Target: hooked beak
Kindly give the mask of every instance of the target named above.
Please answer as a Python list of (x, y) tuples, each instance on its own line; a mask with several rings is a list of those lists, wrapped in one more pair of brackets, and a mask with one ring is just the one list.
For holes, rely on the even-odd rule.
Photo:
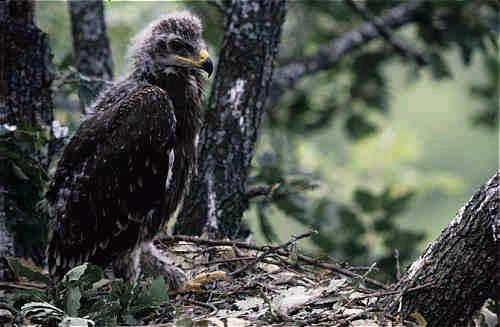
[(180, 56), (176, 56), (177, 61), (181, 62), (179, 63), (187, 64), (193, 67), (204, 70), (208, 75), (208, 77), (210, 77), (213, 71), (213, 63), (209, 56), (208, 51), (204, 49), (199, 52), (198, 59), (194, 60), (190, 58)]

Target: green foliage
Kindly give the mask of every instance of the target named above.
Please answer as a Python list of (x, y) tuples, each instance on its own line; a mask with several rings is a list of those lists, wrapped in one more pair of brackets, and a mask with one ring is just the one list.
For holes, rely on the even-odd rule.
[(344, 125), (344, 128), (348, 136), (353, 140), (360, 140), (367, 137), (371, 135), (377, 131), (377, 126), (373, 123), (365, 116), (361, 114), (355, 113), (351, 113), (347, 118)]
[(483, 106), (477, 110), (478, 112), (473, 114), (472, 119), (475, 124), (487, 127), (493, 129), (498, 127), (499, 97), (499, 90), (500, 80), (499, 76), (500, 72), (500, 57), (496, 56), (484, 57), (487, 79), (486, 83), (472, 85), (470, 91), (473, 96), (478, 98), (483, 102)]
[[(111, 326), (121, 323), (139, 325), (147, 323), (155, 315), (169, 315), (171, 310), (166, 285), (163, 278), (142, 281), (138, 284), (132, 284), (118, 280), (111, 281), (104, 278), (103, 271), (98, 267), (86, 263), (69, 270), (61, 281), (55, 284), (47, 283), (48, 287), (45, 291), (33, 290), (19, 292), (6, 296), (7, 304), (14, 308), (21, 317), (30, 317), (32, 321), (44, 324), (65, 322), (71, 326), (79, 326), (82, 322), (104, 326)], [(10, 265), (18, 268), (19, 276), (34, 282), (47, 281), (47, 277), (40, 278), (40, 273), (24, 265), (16, 259), (10, 259)]]
[(398, 223), (397, 218), (407, 207), (414, 195), (413, 191), (396, 192), (394, 186), (388, 186), (377, 192), (361, 186), (353, 191), (352, 200), (340, 202), (329, 194), (311, 195), (307, 192), (322, 187), (316, 177), (298, 168), (293, 160), (294, 156), (284, 138), (277, 137), (271, 142), (272, 147), (263, 154), (257, 157), (251, 180), (253, 184), (280, 185), (270, 195), (254, 199), (260, 229), (267, 241), (280, 241), (271, 221), (274, 212), (278, 211), (302, 224), (320, 232), (311, 237), (312, 243), (323, 252), (341, 260), (360, 265), (375, 261), (383, 273), (381, 277), (392, 279), (395, 274), (396, 263), (393, 255), (395, 250), (398, 250), (401, 262), (408, 263), (418, 252), (418, 244), (423, 238), (423, 233), (406, 230)]
[[(420, 232), (403, 229), (397, 218), (403, 214), (412, 200), (416, 191), (411, 189), (397, 195), (395, 183), (378, 183), (378, 192), (368, 187), (371, 181), (367, 177), (352, 191), (351, 200), (341, 199), (338, 194), (320, 194), (299, 189), (289, 189), (288, 175), (299, 171), (306, 180), (312, 178), (296, 159), (291, 165), (279, 157), (293, 155), (293, 150), (278, 144), (260, 151), (261, 157), (253, 172), (260, 183), (283, 185), (271, 197), (255, 200), (255, 206), (260, 226), (267, 240), (277, 240), (276, 232), (271, 225), (272, 209), (321, 232), (313, 238), (313, 243), (323, 251), (335, 257), (360, 264), (376, 260), (380, 268), (393, 277), (395, 267), (394, 250), (398, 250), (400, 259), (403, 264), (415, 255), (423, 236)], [(312, 139), (326, 128), (332, 128), (334, 120), (341, 119), (345, 135), (353, 142), (362, 142), (374, 136), (382, 128), (375, 116), (387, 115), (391, 100), (390, 77), (387, 67), (401, 60), (411, 75), (410, 82), (416, 82), (421, 70), (410, 58), (401, 57), (385, 40), (378, 40), (347, 56), (332, 69), (302, 81), (296, 89), (286, 94), (269, 114), (267, 127), (272, 138), (279, 132), (285, 134), (291, 145)], [(484, 101), (484, 105), (473, 118), (476, 123), (493, 127), (498, 123), (498, 61), (493, 59), (492, 53), (496, 58), (499, 3), (488, 1), (462, 1), (456, 2), (430, 1), (422, 9), (411, 33), (392, 32), (428, 57), (429, 64), (426, 68), (434, 79), (440, 80), (453, 78), (447, 51), (458, 47), (463, 66), (470, 66), (474, 55), (490, 58), (486, 66), (489, 73), (488, 81), (474, 86), (471, 93)], [(280, 59), (282, 64), (313, 52), (322, 44), (358, 26), (363, 21), (342, 2), (307, 1), (294, 3), (288, 14), (288, 26), (282, 42), (287, 45), (281, 48)], [(366, 2), (370, 12), (380, 15), (395, 5), (393, 1)], [(326, 16), (333, 24), (323, 25)], [(317, 176), (313, 179), (325, 180), (327, 176)], [(334, 170), (331, 174), (343, 174)]]
[(32, 256), (40, 262), (43, 256), (46, 241), (48, 218), (48, 214), (40, 204), (43, 197), (45, 185), (48, 180), (43, 161), (47, 147), (47, 136), (43, 130), (22, 124), (15, 126), (0, 125), (0, 180), (2, 185), (10, 185), (5, 194), (5, 204), (8, 221), (8, 228), (13, 232), (17, 242), (21, 247), (26, 256)]

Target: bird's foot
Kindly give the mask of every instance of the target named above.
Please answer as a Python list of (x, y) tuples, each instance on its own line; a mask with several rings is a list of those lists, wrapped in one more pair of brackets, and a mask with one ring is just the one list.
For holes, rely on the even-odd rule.
[(143, 244), (143, 252), (142, 259), (143, 263), (152, 268), (154, 275), (163, 277), (170, 291), (171, 290), (178, 290), (183, 288), (187, 280), (187, 277), (185, 273), (181, 268), (177, 267), (173, 264), (173, 261), (168, 258), (160, 249), (156, 248), (152, 242)]

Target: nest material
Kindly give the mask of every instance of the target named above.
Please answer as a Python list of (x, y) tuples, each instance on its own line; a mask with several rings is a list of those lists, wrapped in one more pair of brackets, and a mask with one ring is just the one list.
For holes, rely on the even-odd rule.
[(375, 283), (379, 289), (383, 284), (370, 279), (365, 275), (359, 275), (352, 269), (343, 267), (335, 263), (314, 259), (298, 252), (296, 245), (298, 239), (308, 236), (312, 233), (306, 233), (282, 245), (261, 247), (233, 241), (215, 241), (186, 237), (170, 237), (155, 242), (155, 246), (174, 264), (183, 269), (187, 273), (188, 280), (182, 289), (170, 294), (170, 299), (176, 310), (177, 321), (163, 326), (175, 326), (189, 321), (201, 326), (281, 326), (285, 325), (316, 326), (390, 326), (403, 325), (394, 317), (387, 316), (374, 304), (379, 296), (393, 295), (395, 291), (374, 289), (369, 285)]
[[(169, 300), (159, 304), (158, 310), (142, 321), (150, 327), (185, 326), (390, 326), (415, 325), (415, 322), (403, 321), (384, 313), (383, 308), (377, 307), (377, 300), (381, 297), (402, 294), (396, 290), (391, 290), (384, 284), (368, 277), (372, 267), (363, 268), (364, 273), (359, 273), (359, 268), (343, 266), (330, 260), (321, 260), (301, 253), (297, 247), (297, 241), (314, 233), (309, 231), (278, 246), (258, 246), (246, 243), (227, 240), (213, 240), (184, 236), (172, 236), (156, 240), (154, 244), (166, 261), (184, 271), (187, 278), (182, 288), (169, 292)], [(9, 289), (46, 289), (46, 286), (19, 280), (17, 283), (2, 283)], [(112, 280), (102, 279), (92, 285), (93, 289), (109, 293)], [(413, 316), (418, 326), (425, 326), (426, 322), (420, 314), (414, 312)], [(54, 314), (47, 303), (31, 303), (24, 306), (41, 306)], [(428, 286), (422, 285), (417, 288), (404, 290), (404, 294)], [(68, 322), (78, 318), (64, 316)], [(11, 316), (1, 315), (12, 323)], [(147, 284), (147, 280), (139, 282)]]

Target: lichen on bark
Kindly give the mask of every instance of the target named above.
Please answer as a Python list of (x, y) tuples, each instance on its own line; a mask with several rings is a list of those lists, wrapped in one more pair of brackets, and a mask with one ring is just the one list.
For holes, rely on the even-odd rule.
[(184, 234), (200, 234), (204, 232), (211, 235), (234, 238), (239, 236), (242, 216), (249, 204), (245, 194), (248, 172), (259, 130), (265, 101), (272, 76), (274, 59), (277, 52), (286, 10), (286, 2), (282, 0), (255, 0), (253, 1), (234, 1), (232, 5), (226, 25), (226, 30), (219, 57), (219, 63), (205, 118), (205, 123), (200, 135), (199, 147), (198, 174), (191, 183), (191, 189), (178, 220), (175, 231)]
[[(109, 42), (107, 35), (103, 4), (101, 0), (89, 0), (85, 1), (75, 0), (68, 1), (68, 6), (71, 19), (71, 26), (74, 54), (76, 67), (79, 73), (87, 77), (105, 80), (111, 80), (113, 76), (113, 64)], [(85, 110), (98, 94), (104, 84), (102, 83), (85, 83), (85, 85), (80, 85), (79, 89), (80, 107), (85, 114)]]

